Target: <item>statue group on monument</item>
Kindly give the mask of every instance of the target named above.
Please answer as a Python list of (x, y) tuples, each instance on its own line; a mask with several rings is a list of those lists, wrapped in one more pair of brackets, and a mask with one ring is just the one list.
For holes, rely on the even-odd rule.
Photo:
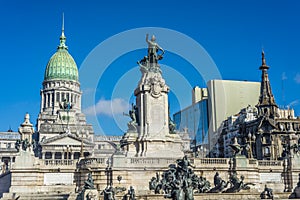
[(203, 177), (198, 177), (191, 168), (196, 168), (191, 163), (187, 156), (185, 156), (181, 159), (177, 159), (176, 164), (169, 165), (169, 169), (162, 173), (161, 178), (157, 172), (156, 177), (152, 177), (149, 183), (149, 189), (154, 191), (157, 194), (163, 193), (166, 198), (170, 198), (174, 200), (190, 200), (194, 199), (194, 191), (199, 192), (207, 192), (210, 187), (210, 183)]
[(175, 164), (169, 165), (169, 169), (163, 172), (161, 179), (157, 172), (156, 177), (152, 177), (149, 183), (149, 189), (154, 191), (155, 194), (159, 194), (163, 193), (166, 198), (170, 198), (174, 200), (190, 200), (194, 199), (194, 193), (234, 193), (239, 192), (242, 190), (249, 190), (251, 185), (255, 185), (252, 183), (244, 183), (244, 177), (245, 176), (241, 175), (240, 180), (237, 176), (236, 172), (232, 172), (227, 182), (222, 179), (217, 171), (214, 177), (214, 186), (212, 189), (210, 183), (201, 173), (201, 176), (197, 176), (194, 172), (192, 168), (196, 168), (191, 162), (186, 155), (182, 159), (178, 159)]

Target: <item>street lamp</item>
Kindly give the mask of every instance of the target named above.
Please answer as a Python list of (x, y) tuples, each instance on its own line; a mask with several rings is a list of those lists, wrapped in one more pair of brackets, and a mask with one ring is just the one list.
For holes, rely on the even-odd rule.
[(252, 136), (251, 132), (249, 132), (248, 137), (249, 147), (249, 151), (247, 152), (248, 154), (248, 158), (253, 158), (253, 151), (252, 142), (255, 142), (256, 138), (254, 133)]

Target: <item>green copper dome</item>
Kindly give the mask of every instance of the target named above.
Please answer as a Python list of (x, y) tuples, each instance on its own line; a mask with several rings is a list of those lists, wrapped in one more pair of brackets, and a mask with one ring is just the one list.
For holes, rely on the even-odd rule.
[(48, 63), (46, 68), (44, 77), (44, 81), (53, 80), (67, 80), (78, 81), (78, 69), (76, 64), (72, 56), (68, 53), (68, 48), (65, 44), (66, 38), (64, 35), (64, 30), (62, 30), (62, 34), (60, 38), (60, 44), (57, 48), (57, 52), (51, 57)]

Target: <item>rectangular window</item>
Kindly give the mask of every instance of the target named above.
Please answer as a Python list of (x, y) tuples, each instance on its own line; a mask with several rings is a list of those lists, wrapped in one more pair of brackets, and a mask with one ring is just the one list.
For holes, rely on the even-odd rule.
[(46, 94), (44, 94), (44, 100), (43, 98), (44, 103), (43, 101), (44, 104), (43, 105), (44, 109), (46, 106)]
[(56, 102), (60, 102), (60, 93), (58, 91), (56, 94)]
[(54, 94), (56, 93), (52, 93), (51, 96), (51, 106), (54, 106)]
[(50, 94), (48, 92), (47, 96), (48, 104), (47, 106), (50, 107)]

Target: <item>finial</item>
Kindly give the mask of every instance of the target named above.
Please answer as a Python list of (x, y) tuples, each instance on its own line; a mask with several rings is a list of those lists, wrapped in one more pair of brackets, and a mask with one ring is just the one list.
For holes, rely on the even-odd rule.
[(264, 50), (262, 47), (262, 54), (261, 52), (262, 58), (262, 64), (259, 69), (262, 69), (260, 70), (264, 69), (265, 70), (269, 69), (269, 66), (267, 66), (265, 56)]
[(58, 49), (66, 49), (67, 50), (68, 49), (66, 45), (65, 46), (66, 38), (64, 34), (64, 13), (62, 13), (62, 32), (60, 38), (60, 46), (59, 44)]
[(264, 50), (262, 47), (262, 65), (266, 65), (265, 55)]
[(64, 35), (64, 13), (62, 13), (62, 35)]

